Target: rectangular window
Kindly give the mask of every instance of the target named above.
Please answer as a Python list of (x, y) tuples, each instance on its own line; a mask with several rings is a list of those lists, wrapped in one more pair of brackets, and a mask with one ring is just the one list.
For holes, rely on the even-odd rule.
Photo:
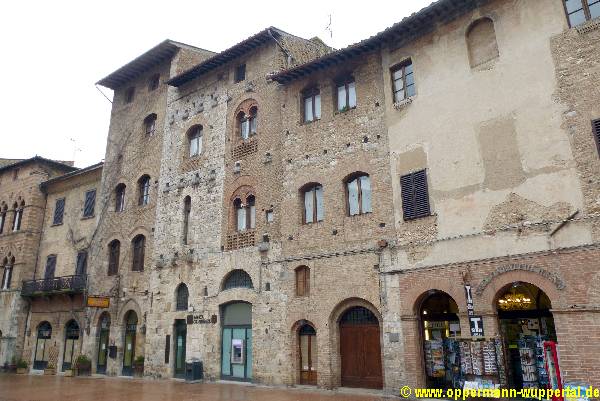
[(323, 198), (323, 190), (322, 186), (318, 185), (304, 192), (304, 222), (308, 224), (309, 223), (313, 223), (323, 221), (324, 214), (323, 207), (324, 209)]
[(274, 220), (274, 214), (272, 209), (270, 209), (265, 212), (266, 220), (267, 223), (272, 223)]
[(56, 200), (54, 213), (53, 220), (53, 225), (59, 225), (63, 224), (63, 220), (65, 203), (65, 199), (61, 198)]
[(240, 231), (245, 231), (246, 229), (246, 209), (242, 207), (241, 207), (237, 209), (237, 230)]
[(573, 27), (580, 25), (587, 21), (600, 17), (600, 0), (565, 0), (564, 3), (570, 26)]
[(21, 224), (23, 211), (22, 207), (20, 208), (15, 209), (13, 223), (13, 232), (19, 231), (21, 227)]
[(95, 203), (96, 193), (96, 189), (88, 191), (85, 194), (85, 199), (83, 217), (91, 217), (94, 215)]
[(319, 91), (315, 89), (304, 93), (303, 97), (304, 117), (304, 122), (310, 122), (321, 119), (321, 99)]
[(4, 233), (3, 232), (6, 219), (6, 212), (2, 212), (0, 215), (0, 234)]
[(355, 82), (353, 78), (347, 78), (347, 79), (337, 84), (337, 103), (338, 111), (345, 111), (352, 108), (356, 108), (356, 93)]
[(88, 255), (87, 251), (79, 251), (77, 255), (75, 276), (76, 275), (85, 275), (87, 270), (87, 259)]
[(10, 288), (12, 273), (12, 266), (8, 265), (6, 265), (3, 270), (2, 285), (1, 290), (6, 290)]
[(54, 278), (56, 265), (57, 257), (56, 255), (51, 255), (47, 257), (47, 259), (46, 266), (44, 276), (45, 279), (50, 279)]
[(235, 69), (234, 78), (234, 82), (237, 83), (245, 80), (246, 74), (246, 64), (239, 64)]
[(600, 156), (600, 119), (595, 119), (597, 120), (592, 121), (592, 128), (597, 147), (597, 149)]
[(411, 220), (431, 215), (430, 208), (426, 170), (422, 170), (401, 176), (401, 192), (403, 212), (403, 216), (404, 220)]
[(399, 102), (415, 95), (415, 86), (413, 70), (413, 66), (411, 60), (409, 60), (391, 69), (392, 78), (393, 96), (394, 102)]

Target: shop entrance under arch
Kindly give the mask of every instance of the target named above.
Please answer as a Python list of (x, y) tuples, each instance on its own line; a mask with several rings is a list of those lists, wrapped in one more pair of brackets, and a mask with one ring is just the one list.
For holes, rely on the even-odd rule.
[(498, 292), (496, 300), (496, 307), (498, 315), (499, 327), (506, 352), (506, 371), (509, 388), (522, 388), (531, 387), (546, 388), (548, 380), (543, 354), (543, 341), (551, 341), (556, 342), (556, 333), (554, 321), (551, 311), (551, 302), (547, 295), (539, 288), (532, 284), (518, 281), (508, 285)]
[(311, 385), (317, 385), (317, 358), (318, 352), (317, 348), (316, 331), (312, 325), (308, 323), (304, 323), (298, 330), (299, 358), (300, 378), (300, 384)]
[(110, 332), (110, 317), (107, 313), (103, 313), (99, 320), (99, 327), (97, 356), (97, 360), (96, 373), (101, 374), (106, 374), (108, 355), (108, 351)]
[(339, 321), (341, 369), (341, 386), (364, 388), (374, 388), (379, 389), (383, 387), (380, 334), (379, 321), (372, 311), (362, 306), (356, 306), (346, 310)]
[(137, 314), (131, 309), (126, 315), (124, 320), (125, 328), (124, 336), (123, 359), (122, 376), (133, 376), (133, 364), (135, 359), (136, 343), (136, 336), (138, 320)]
[(457, 368), (456, 360), (451, 357), (456, 354), (457, 340), (461, 335), (461, 328), (458, 314), (459, 310), (457, 304), (453, 298), (445, 292), (437, 290), (432, 290), (426, 293), (419, 309), (419, 319), (423, 342), (424, 362), (427, 386), (433, 388), (446, 388), (459, 387), (454, 374)]
[(221, 365), (221, 377), (228, 380), (249, 381), (252, 379), (252, 304), (244, 302), (235, 302), (222, 306), (222, 332)]

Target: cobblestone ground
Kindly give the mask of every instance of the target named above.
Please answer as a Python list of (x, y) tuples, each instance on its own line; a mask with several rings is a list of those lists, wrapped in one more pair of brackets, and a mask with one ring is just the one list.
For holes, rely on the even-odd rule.
[(382, 397), (374, 395), (359, 395), (348, 392), (336, 393), (325, 391), (302, 389), (287, 389), (260, 387), (240, 384), (217, 383), (201, 384), (190, 384), (169, 380), (153, 380), (110, 378), (73, 378), (57, 376), (40, 376), (0, 374), (0, 401), (143, 401), (284, 401), (382, 401)]

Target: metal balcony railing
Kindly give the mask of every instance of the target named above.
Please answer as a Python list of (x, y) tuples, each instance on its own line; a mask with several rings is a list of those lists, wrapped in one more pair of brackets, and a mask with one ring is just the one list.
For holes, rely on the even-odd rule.
[(41, 296), (53, 294), (70, 293), (80, 293), (84, 291), (86, 284), (86, 275), (74, 275), (72, 276), (65, 276), (46, 279), (23, 281), (21, 295), (27, 297)]

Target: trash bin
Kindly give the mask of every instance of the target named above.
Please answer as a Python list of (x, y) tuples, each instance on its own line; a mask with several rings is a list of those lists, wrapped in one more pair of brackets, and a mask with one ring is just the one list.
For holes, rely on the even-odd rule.
[(186, 361), (186, 375), (185, 379), (189, 382), (198, 381), (203, 379), (203, 366), (202, 361), (197, 359), (194, 359)]

